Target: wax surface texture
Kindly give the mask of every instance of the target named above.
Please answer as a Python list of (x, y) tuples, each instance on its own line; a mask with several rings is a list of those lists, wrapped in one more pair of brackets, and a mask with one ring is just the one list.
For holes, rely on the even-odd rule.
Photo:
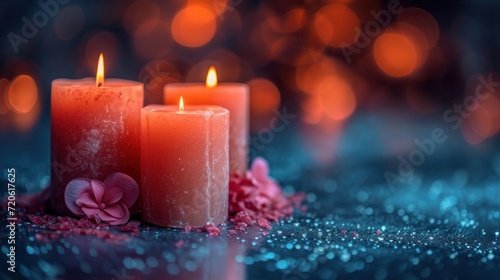
[(141, 126), (141, 176), (142, 216), (145, 221), (162, 226), (183, 228), (188, 225), (198, 227), (213, 223), (219, 224), (226, 221), (228, 213), (229, 157), (228, 145), (229, 137), (229, 111), (220, 107), (212, 106), (186, 106), (184, 111), (179, 111), (178, 106), (151, 105), (142, 109)]
[[(104, 87), (96, 87), (94, 77), (77, 80), (58, 79), (52, 82), (51, 102), (51, 203), (53, 210), (61, 214), (71, 214), (66, 207), (64, 200), (64, 191), (66, 186), (72, 179), (85, 178), (102, 180), (112, 172), (121, 172), (127, 174), (139, 183), (140, 161), (140, 115), (143, 104), (143, 84), (138, 82), (115, 79), (106, 79)], [(133, 213), (139, 209), (139, 200), (131, 209)]]

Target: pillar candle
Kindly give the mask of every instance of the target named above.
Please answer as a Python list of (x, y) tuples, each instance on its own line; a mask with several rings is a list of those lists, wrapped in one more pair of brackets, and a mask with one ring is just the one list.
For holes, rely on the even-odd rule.
[[(108, 174), (115, 172), (123, 172), (139, 182), (140, 163), (140, 115), (143, 104), (143, 83), (118, 79), (104, 79), (103, 75), (97, 84), (95, 78), (86, 78), (77, 80), (57, 79), (52, 82), (51, 102), (51, 203), (53, 210), (61, 214), (72, 214), (66, 207), (64, 197), (65, 186), (73, 179), (80, 178), (98, 179), (102, 181)], [(138, 201), (130, 211), (137, 211), (139, 207)]]
[(183, 110), (177, 106), (149, 105), (142, 109), (141, 124), (141, 180), (142, 216), (145, 221), (161, 226), (183, 228), (187, 226), (201, 227), (210, 223), (220, 224), (226, 221), (228, 212), (229, 158), (228, 142), (229, 138), (229, 111), (223, 108), (214, 106), (186, 106)]
[(249, 89), (246, 84), (236, 83), (225, 83), (217, 84), (217, 79), (215, 69), (211, 68), (207, 76), (207, 81), (205, 84), (201, 83), (175, 83), (167, 84), (164, 89), (164, 104), (176, 104), (182, 95), (186, 104), (195, 105), (211, 105), (220, 106), (230, 111), (230, 134), (229, 147), (230, 169), (230, 174), (237, 173), (244, 174), (247, 168), (248, 148), (249, 112)]

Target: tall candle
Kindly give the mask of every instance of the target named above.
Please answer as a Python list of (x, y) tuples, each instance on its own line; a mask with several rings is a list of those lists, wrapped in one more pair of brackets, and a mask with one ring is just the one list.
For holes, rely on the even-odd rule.
[(220, 224), (226, 221), (228, 213), (228, 204), (229, 166), (228, 157), (229, 111), (223, 108), (214, 106), (179, 106), (149, 105), (142, 109), (141, 124), (141, 176), (142, 216), (145, 221), (162, 226), (183, 228), (187, 226), (201, 227), (210, 223)]
[(248, 148), (249, 112), (249, 89), (246, 84), (234, 83), (228, 83), (218, 84), (215, 70), (212, 66), (207, 75), (206, 83), (175, 83), (167, 84), (164, 89), (164, 104), (177, 104), (181, 95), (187, 104), (198, 105), (211, 105), (220, 106), (230, 111), (230, 134), (229, 147), (230, 169), (230, 174), (237, 173), (244, 174), (247, 168)]
[[(51, 204), (54, 211), (63, 214), (71, 214), (64, 202), (64, 190), (69, 181), (76, 178), (86, 178), (103, 180), (108, 174), (115, 172), (123, 172), (139, 182), (140, 140), (140, 114), (143, 103), (143, 83), (118, 79), (104, 79), (104, 68), (101, 56), (97, 78), (86, 78), (77, 80), (57, 79), (52, 82), (51, 101)], [(139, 201), (130, 210), (138, 211)]]

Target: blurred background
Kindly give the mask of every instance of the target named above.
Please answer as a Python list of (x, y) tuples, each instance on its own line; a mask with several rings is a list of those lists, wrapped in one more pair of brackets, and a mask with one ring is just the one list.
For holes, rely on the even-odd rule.
[[(499, 94), (484, 84), (484, 79), (494, 85), (496, 80), (500, 81), (499, 69), (500, 19), (497, 15), (500, 3), (492, 0), (428, 1), (309, 0), (265, 1), (243, 0), (140, 0), (106, 1), (43, 0), (39, 1), (2, 1), (0, 5), (1, 37), (0, 48), (0, 167), (24, 168), (27, 180), (18, 184), (27, 191), (39, 189), (49, 183), (50, 115), (50, 82), (57, 78), (94, 77), (99, 53), (104, 53), (107, 76), (140, 81), (145, 84), (145, 104), (162, 103), (162, 89), (165, 84), (175, 82), (203, 82), (209, 65), (216, 65), (220, 82), (247, 82), (251, 89), (251, 129), (254, 136), (251, 149), (252, 156), (265, 153), (266, 144), (272, 141), (289, 141), (278, 137), (277, 111), (293, 115), (286, 127), (296, 132), (296, 153), (306, 158), (309, 165), (324, 168), (332, 167), (342, 157), (350, 158), (354, 151), (358, 160), (366, 160), (373, 156), (390, 158), (387, 168), (397, 169), (398, 155), (408, 155), (415, 147), (415, 140), (429, 138), (434, 128), (442, 128), (450, 139), (437, 153), (453, 152), (454, 147), (461, 147), (460, 154), (491, 153), (500, 125)], [(472, 99), (479, 88), (492, 94), (486, 100)], [(465, 114), (460, 113), (460, 105), (466, 106)], [(295, 158), (293, 153), (281, 158)]]
[[(106, 76), (139, 81), (145, 84), (145, 104), (162, 103), (163, 85), (176, 82), (204, 82), (209, 66), (215, 65), (220, 82), (249, 83), (251, 123), (250, 157), (263, 156), (270, 162), (271, 175), (279, 181), (285, 193), (306, 192), (305, 211), (273, 225), (274, 229), (262, 238), (249, 234), (216, 238), (148, 227), (124, 246), (85, 236), (77, 236), (44, 245), (32, 236), (40, 229), (22, 225), (18, 234), (20, 274), (28, 279), (70, 278), (76, 275), (119, 277), (114, 272), (127, 272), (139, 279), (172, 276), (187, 271), (200, 275), (209, 267), (221, 273), (232, 266), (226, 260), (239, 258), (234, 275), (251, 279), (360, 279), (492, 279), (499, 274), (500, 214), (500, 146), (498, 134), (500, 123), (500, 1), (486, 0), (426, 1), (416, 0), (124, 0), (98, 1), (56, 0), (24, 1), (0, 0), (0, 186), (7, 186), (7, 168), (16, 168), (16, 193), (35, 192), (50, 184), (50, 87), (53, 79), (95, 77), (99, 53), (104, 53)], [(246, 258), (230, 248), (234, 244), (245, 245)], [(188, 245), (184, 248), (171, 247), (180, 240)]]

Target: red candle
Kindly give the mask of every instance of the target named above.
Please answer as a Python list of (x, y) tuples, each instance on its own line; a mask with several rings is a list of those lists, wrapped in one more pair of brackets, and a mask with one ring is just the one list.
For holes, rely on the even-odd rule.
[[(80, 178), (86, 178), (102, 180), (112, 172), (123, 172), (139, 182), (140, 141), (140, 111), (143, 105), (143, 84), (138, 82), (116, 79), (104, 79), (104, 66), (101, 54), (96, 78), (86, 78), (78, 80), (59, 79), (52, 81), (51, 102), (51, 203), (54, 211), (70, 216), (71, 212), (66, 207), (64, 200), (64, 193), (66, 185), (73, 179)], [(132, 211), (138, 210), (139, 202), (132, 207)]]
[(172, 83), (165, 86), (164, 91), (164, 104), (176, 104), (182, 95), (187, 104), (198, 105), (211, 105), (220, 106), (230, 111), (230, 134), (229, 147), (230, 169), (230, 174), (237, 173), (244, 174), (247, 168), (248, 148), (249, 112), (249, 89), (246, 84), (232, 83), (217, 84), (217, 78), (215, 70), (212, 66), (207, 75), (206, 84), (198, 83)]
[(229, 136), (229, 111), (223, 108), (214, 106), (183, 106), (182, 101), (179, 106), (149, 105), (142, 109), (141, 124), (141, 180), (142, 216), (145, 221), (162, 226), (183, 228), (187, 226), (201, 227), (211, 223), (219, 224), (226, 221), (228, 212), (229, 158), (228, 146)]

